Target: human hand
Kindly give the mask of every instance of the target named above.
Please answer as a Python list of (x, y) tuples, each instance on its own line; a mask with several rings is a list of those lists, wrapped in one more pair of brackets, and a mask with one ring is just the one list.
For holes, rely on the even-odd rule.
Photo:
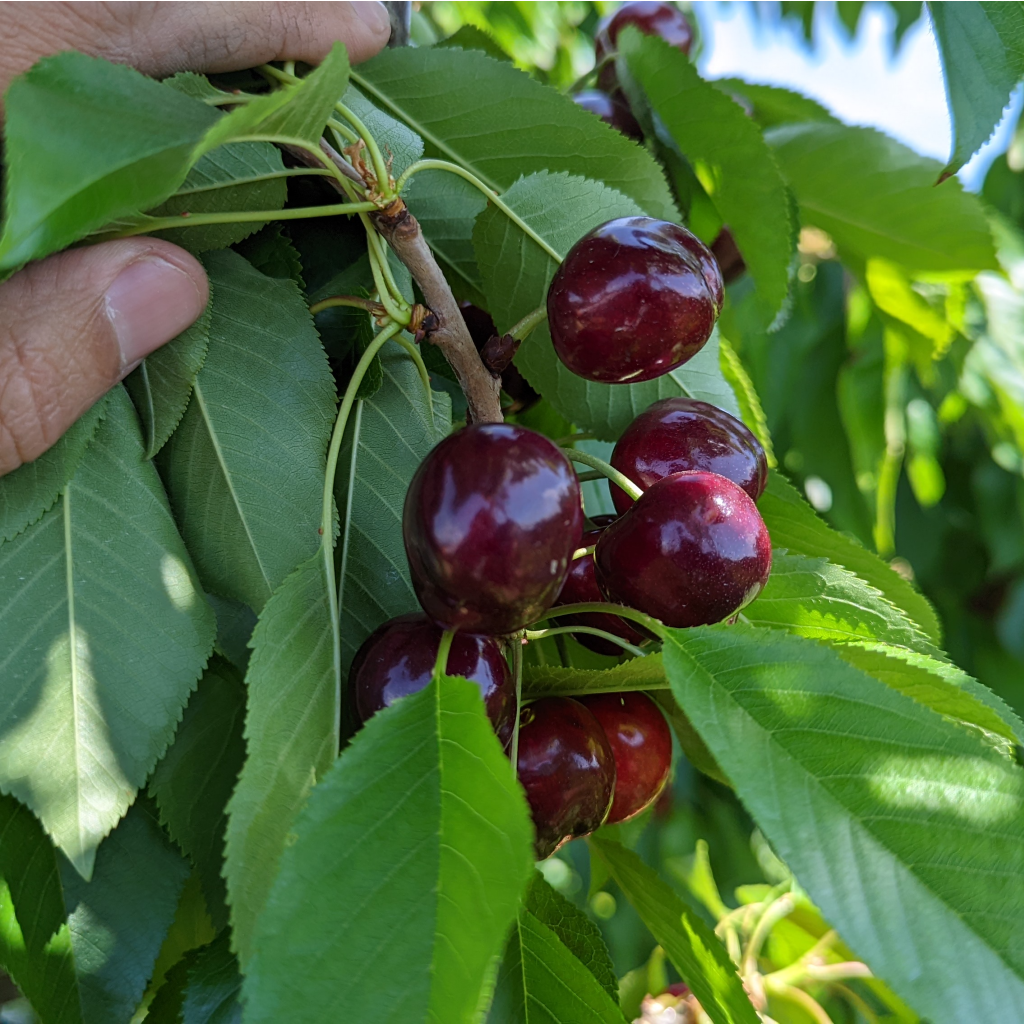
[[(0, 476), (37, 457), (58, 440), (76, 419), (151, 352), (179, 334), (200, 315), (209, 297), (205, 274), (199, 262), (181, 248), (158, 239), (132, 238), (71, 250), (30, 265), (0, 285)], [(383, 48), (391, 31), (384, 6), (378, 3), (316, 2), (20, 3), (0, 3), (0, 96), (11, 80), (44, 56), (71, 48), (130, 65), (150, 75), (164, 76), (183, 70), (214, 72), (242, 69), (272, 60), (320, 61), (338, 38), (344, 42), (353, 61), (365, 59)]]

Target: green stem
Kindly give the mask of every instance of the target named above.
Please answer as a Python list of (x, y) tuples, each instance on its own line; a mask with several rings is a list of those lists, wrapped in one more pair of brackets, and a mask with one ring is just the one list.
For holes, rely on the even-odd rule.
[(371, 300), (353, 296), (332, 296), (314, 304), (309, 307), (310, 314), (314, 315), (327, 309), (338, 307), (348, 307), (360, 309), (371, 314), (380, 313), (380, 304)]
[(599, 480), (606, 479), (603, 473), (596, 471), (589, 471), (577, 474), (577, 478), (580, 483), (590, 482)]
[(435, 159), (425, 159), (413, 163), (401, 176), (396, 184), (396, 191), (400, 194), (404, 186), (415, 173), (426, 170), (442, 170), (458, 175), (472, 184), (482, 192), (494, 206), (503, 212), (506, 216), (559, 264), (562, 262), (563, 257), (555, 250), (524, 221), (507, 206), (497, 193), (492, 190), (471, 172), (449, 161)]
[(521, 639), (517, 636), (512, 638), (512, 666), (515, 689), (515, 717), (510, 748), (510, 758), (514, 780), (518, 778), (518, 754), (520, 723), (522, 704), (523, 647)]
[(99, 237), (106, 239), (127, 237), (162, 230), (219, 224), (301, 219), (358, 213), (376, 209), (373, 203), (344, 203), (325, 206), (271, 210), (227, 212), (223, 213), (201, 213), (188, 216), (148, 217), (143, 221), (117, 232), (103, 232)]
[(334, 134), (335, 142), (338, 146), (339, 150), (343, 150), (346, 145), (350, 145), (358, 142), (359, 137), (351, 128), (331, 116), (328, 121), (327, 124)]
[(643, 493), (639, 487), (617, 470), (599, 458), (583, 451), (570, 448), (564, 448), (565, 455), (572, 461), (589, 466), (610, 480), (623, 490), (634, 500), (638, 499)]
[(360, 119), (343, 103), (339, 100), (335, 105), (335, 109), (356, 129), (363, 141), (371, 158), (378, 181), (378, 189), (382, 197), (391, 201), (395, 196), (390, 183), (390, 175), (381, 151), (372, 135)]
[(527, 640), (538, 640), (563, 634), (585, 633), (597, 636), (612, 642), (632, 654), (639, 657), (646, 656), (643, 650), (615, 635), (595, 627), (575, 625), (554, 627), (538, 630), (526, 630), (525, 636)]
[[(368, 237), (368, 246), (376, 255), (378, 266), (390, 293), (403, 310), (410, 308), (395, 279), (387, 254), (388, 250), (383, 240), (368, 218), (363, 215)], [(371, 260), (375, 257), (371, 256)]]
[(403, 347), (416, 364), (423, 385), (426, 390), (428, 401), (430, 397), (430, 379), (429, 372), (426, 366), (419, 348), (415, 343), (408, 339), (397, 335), (394, 340)]
[(740, 971), (741, 977), (756, 971), (758, 957), (771, 929), (781, 920), (794, 911), (795, 903), (791, 894), (786, 892), (768, 906), (758, 921), (748, 941), (744, 953)]
[(540, 306), (524, 317), (514, 325), (510, 329), (507, 333), (521, 341), (526, 339), (534, 329), (547, 319), (547, 309), (546, 304)]
[(538, 621), (570, 615), (576, 615), (593, 612), (614, 615), (637, 622), (656, 636), (662, 637), (666, 627), (658, 620), (640, 611), (626, 606), (603, 602), (582, 602), (573, 604), (557, 606), (551, 609), (542, 617)]
[(614, 62), (616, 55), (614, 52), (606, 55), (601, 61), (597, 63), (588, 71), (579, 77), (569, 88), (568, 93), (571, 96), (584, 87), (590, 81), (606, 66)]
[(555, 443), (562, 447), (566, 447), (571, 446), (581, 441), (598, 440), (592, 433), (579, 432), (560, 438)]
[(382, 269), (381, 255), (377, 246), (379, 238), (373, 230), (371, 225), (367, 229), (368, 252), (370, 267), (380, 301), (392, 319), (407, 326), (411, 319), (409, 307), (401, 297), (396, 298), (389, 287), (387, 278)]
[(574, 551), (572, 556), (572, 560), (591, 554), (595, 551), (596, 544), (579, 548)]
[(443, 631), (434, 665), (433, 674), (433, 678), (439, 682), (442, 677), (447, 675), (447, 667), (448, 659), (453, 639), (455, 634), (453, 630), (445, 630)]

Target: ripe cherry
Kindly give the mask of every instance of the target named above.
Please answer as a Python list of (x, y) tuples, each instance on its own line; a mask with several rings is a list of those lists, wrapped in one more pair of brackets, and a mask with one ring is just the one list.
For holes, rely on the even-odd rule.
[(643, 137), (642, 130), (628, 106), (623, 100), (600, 90), (593, 89), (579, 92), (573, 96), (574, 103), (594, 114), (606, 123), (628, 137), (640, 141)]
[[(595, 575), (593, 552), (573, 559), (567, 578), (555, 606), (587, 602), (604, 602), (605, 598), (598, 587)], [(617, 636), (632, 644), (641, 644), (646, 638), (634, 629), (629, 621), (615, 615), (595, 613), (583, 613), (558, 618), (558, 625), (568, 624), (586, 626), (599, 629)], [(573, 636), (582, 645), (599, 654), (614, 656), (621, 654), (623, 649), (611, 641), (586, 633), (578, 633)], [(604, 529), (616, 517), (602, 516), (594, 521), (606, 520), (598, 528), (584, 532), (580, 545), (585, 548), (594, 545)]]
[[(634, 419), (616, 444), (611, 457), (611, 465), (644, 490), (659, 480), (676, 473), (694, 470), (716, 473), (741, 486), (755, 502), (763, 491), (767, 481), (767, 462), (764, 450), (756, 438), (743, 423), (723, 410), (704, 402), (682, 397), (673, 397), (656, 402)], [(615, 485), (609, 485), (613, 501), (619, 512), (625, 512), (633, 503), (631, 498)]]
[(525, 790), (536, 832), (536, 853), (538, 860), (550, 856), (568, 839), (589, 834), (604, 822), (611, 806), (615, 785), (615, 760), (607, 738), (594, 715), (578, 701), (562, 697), (541, 698), (522, 709), (520, 720), (517, 770), (519, 779)]
[(538, 618), (554, 603), (569, 570), (569, 562), (582, 534), (583, 517), (578, 480), (568, 460), (556, 444), (539, 434), (515, 424), (472, 424), (440, 442), (419, 465), (407, 493), (403, 518), (403, 533), (413, 586), (422, 607), (435, 622), (448, 628), (489, 635), (512, 633)]
[(767, 581), (771, 565), (771, 544), (767, 529), (750, 496), (732, 481), (713, 473), (689, 472), (672, 475), (654, 483), (598, 540), (595, 552), (596, 577), (607, 599), (638, 609), (675, 628), (717, 623), (755, 599)]
[[(687, 17), (674, 4), (642, 0), (622, 4), (611, 16), (601, 20), (595, 39), (595, 60), (599, 64), (616, 51), (618, 34), (626, 25), (635, 25), (643, 34), (659, 36), (675, 48), (688, 55), (693, 41), (693, 28)], [(600, 70), (598, 80), (600, 87), (612, 92), (617, 86), (614, 63), (608, 63)]]
[(677, 368), (698, 353), (710, 336), (724, 299), (722, 280), (713, 255), (694, 235), (681, 226), (647, 217), (632, 217), (613, 220), (590, 231), (573, 246), (556, 273), (548, 291), (547, 308), (553, 344), (562, 362), (573, 372), (589, 380), (606, 383), (628, 383), (652, 379)]
[[(373, 632), (361, 646), (352, 663), (349, 674), (349, 694), (359, 721), (364, 722), (381, 709), (392, 705), (396, 700), (424, 689), (431, 680), (443, 630), (422, 614), (410, 614), (391, 619)], [(512, 675), (499, 643), (494, 638), (477, 636), (459, 632), (453, 638), (446, 665), (446, 674), (462, 676), (478, 684), (489, 717), (500, 741), (506, 747), (512, 735), (516, 710), (515, 688)]]
[(634, 817), (655, 801), (668, 781), (671, 766), (672, 742), (670, 730), (663, 714), (654, 701), (642, 691), (588, 695), (578, 698), (591, 712), (603, 728), (615, 759), (616, 781), (612, 806), (605, 824), (614, 824)]

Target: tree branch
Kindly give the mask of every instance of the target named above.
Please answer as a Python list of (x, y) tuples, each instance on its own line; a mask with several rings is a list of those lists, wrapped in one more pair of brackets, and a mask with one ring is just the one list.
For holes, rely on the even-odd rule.
[(400, 198), (385, 210), (369, 215), (374, 225), (409, 270), (422, 292), (427, 305), (438, 320), (438, 326), (430, 331), (428, 340), (439, 347), (454, 371), (467, 400), (471, 422), (503, 422), (500, 404), (500, 379), (492, 375), (483, 364), (450, 288), (422, 234), (419, 224)]

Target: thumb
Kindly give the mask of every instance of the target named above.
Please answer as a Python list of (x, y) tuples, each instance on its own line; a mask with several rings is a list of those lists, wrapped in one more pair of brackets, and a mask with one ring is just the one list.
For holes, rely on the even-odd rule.
[(208, 299), (208, 286), (202, 266), (185, 251), (169, 243), (150, 238), (132, 238), (65, 252), (33, 264), (0, 285), (0, 476), (38, 457), (59, 439), (72, 423), (148, 354), (180, 333), (200, 315)]

